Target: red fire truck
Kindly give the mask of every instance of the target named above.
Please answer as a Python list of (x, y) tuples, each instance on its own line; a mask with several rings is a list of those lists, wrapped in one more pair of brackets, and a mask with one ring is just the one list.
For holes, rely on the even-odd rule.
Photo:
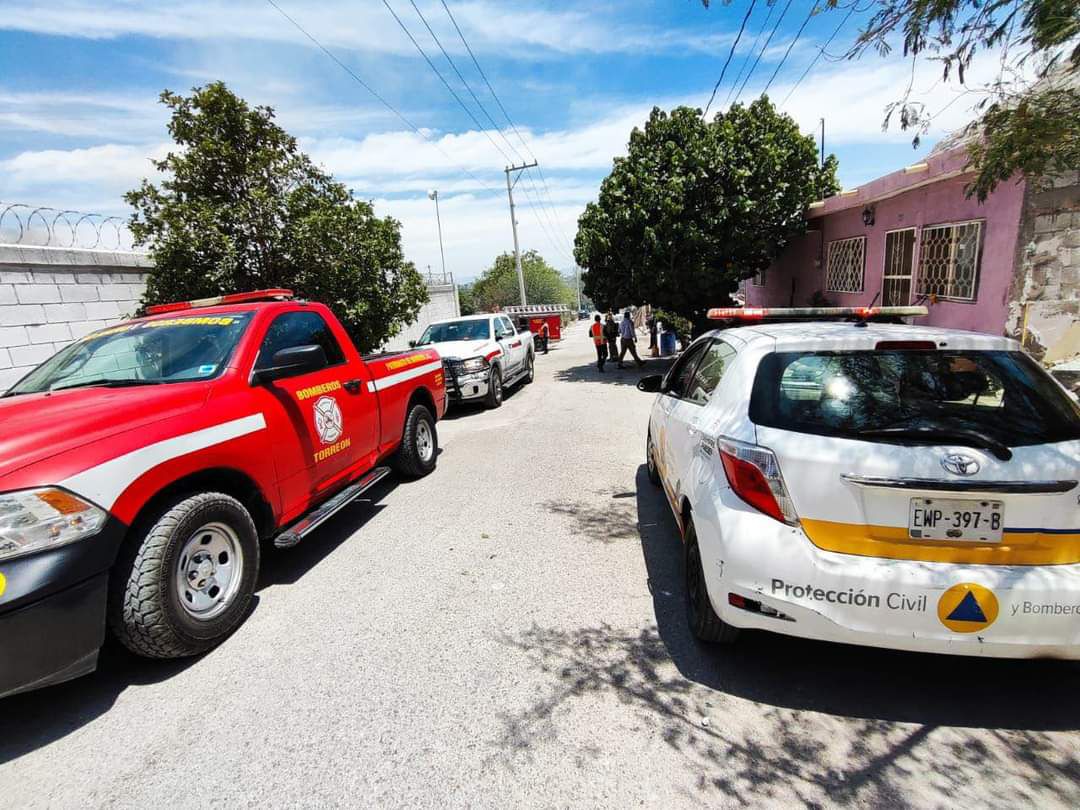
[(313, 529), (389, 473), (388, 461), (406, 476), (423, 476), (435, 469), (438, 450), (436, 426), (446, 407), (443, 365), (435, 351), (425, 350), (363, 358), (327, 306), (294, 299), (288, 290), (270, 290), (149, 308), (149, 315), (90, 334), (41, 364), (0, 399), (0, 696), (63, 681), (94, 670), (107, 627), (133, 652), (153, 658), (197, 655), (222, 641), (244, 618), (256, 584), (262, 540), (283, 548), (300, 543)]

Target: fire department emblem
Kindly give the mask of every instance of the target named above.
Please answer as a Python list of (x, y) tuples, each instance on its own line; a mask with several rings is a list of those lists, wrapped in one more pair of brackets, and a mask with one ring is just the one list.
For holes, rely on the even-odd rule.
[(335, 442), (341, 435), (343, 431), (343, 416), (335, 398), (328, 396), (323, 396), (316, 401), (313, 408), (315, 428), (322, 442), (328, 444)]

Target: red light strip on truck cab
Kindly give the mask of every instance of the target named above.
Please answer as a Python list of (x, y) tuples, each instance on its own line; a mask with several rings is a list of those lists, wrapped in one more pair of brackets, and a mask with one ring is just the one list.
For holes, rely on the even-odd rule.
[(188, 301), (148, 306), (145, 312), (152, 315), (186, 310), (204, 307), (270, 300), (284, 300), (293, 298), (293, 291), (281, 288), (273, 288), (243, 293), (237, 293)]
[(802, 318), (824, 320), (830, 319), (857, 318), (867, 319), (877, 317), (919, 317), (928, 315), (928, 309), (924, 306), (887, 306), (883, 307), (799, 307), (779, 308), (741, 307), (713, 308), (708, 311), (707, 318), (714, 320), (730, 320), (749, 321), (773, 318), (784, 319)]

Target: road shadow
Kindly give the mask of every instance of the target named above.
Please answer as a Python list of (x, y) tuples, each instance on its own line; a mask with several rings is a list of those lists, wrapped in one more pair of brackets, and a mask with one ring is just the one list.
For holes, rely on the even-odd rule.
[(553, 376), (557, 382), (600, 382), (620, 386), (636, 386), (638, 381), (645, 376), (666, 373), (675, 360), (675, 357), (655, 358), (644, 358), (644, 366), (638, 368), (628, 356), (623, 369), (619, 369), (615, 364), (609, 361), (605, 366), (604, 372), (598, 372), (595, 360), (589, 363), (556, 370)]
[[(0, 700), (0, 764), (10, 761), (73, 733), (107, 712), (127, 687), (155, 684), (166, 681), (209, 656), (229, 654), (229, 639), (204, 655), (174, 660), (151, 660), (131, 654), (108, 633), (101, 651), (97, 670), (92, 674), (58, 685)], [(258, 609), (259, 593), (269, 587), (294, 585), (350, 537), (360, 530), (384, 507), (378, 502), (400, 484), (393, 475), (376, 484), (369, 492), (318, 528), (296, 548), (283, 551), (262, 550), (259, 579), (245, 621)]]
[[(1080, 729), (1080, 701), (1075, 690), (1080, 668), (1075, 662), (989, 660), (899, 652), (801, 640), (764, 632), (744, 634), (734, 646), (716, 647), (699, 643), (690, 634), (685, 617), (681, 539), (663, 494), (649, 483), (644, 464), (636, 472), (636, 520), (656, 622), (655, 628), (626, 631), (598, 621), (574, 630), (534, 627), (522, 633), (505, 635), (500, 639), (552, 678), (550, 687), (521, 712), (503, 715), (503, 732), (493, 744), (499, 750), (527, 760), (536, 741), (557, 736), (559, 719), (572, 713), (574, 704), (603, 694), (635, 707), (642, 727), (659, 736), (699, 775), (698, 788), (746, 805), (794, 801), (812, 805), (823, 801), (878, 806), (912, 806), (908, 780), (925, 779), (944, 799), (961, 788), (994, 796), (1006, 806), (1036, 803), (1045, 792), (1078, 794), (1080, 761), (1068, 742), (1045, 732)], [(601, 541), (611, 523), (589, 507), (560, 502), (559, 511), (579, 518), (578, 529)]]
[[(451, 402), (441, 421), (454, 421), (495, 410), (487, 408), (482, 399), (466, 401)], [(507, 388), (503, 388), (503, 406), (510, 402), (526, 388), (528, 384), (520, 381)]]

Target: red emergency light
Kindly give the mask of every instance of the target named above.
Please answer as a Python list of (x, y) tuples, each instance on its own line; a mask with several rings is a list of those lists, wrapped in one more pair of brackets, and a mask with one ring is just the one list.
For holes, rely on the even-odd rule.
[(814, 320), (851, 319), (867, 320), (877, 318), (919, 317), (928, 315), (928, 309), (924, 306), (882, 306), (880, 307), (795, 307), (781, 308), (741, 307), (713, 308), (708, 311), (707, 317), (712, 320), (754, 321), (772, 319), (810, 319)]
[(274, 300), (287, 300), (293, 298), (293, 291), (281, 288), (272, 288), (243, 293), (230, 294), (182, 302), (153, 305), (146, 308), (147, 314), (154, 315), (213, 306)]

